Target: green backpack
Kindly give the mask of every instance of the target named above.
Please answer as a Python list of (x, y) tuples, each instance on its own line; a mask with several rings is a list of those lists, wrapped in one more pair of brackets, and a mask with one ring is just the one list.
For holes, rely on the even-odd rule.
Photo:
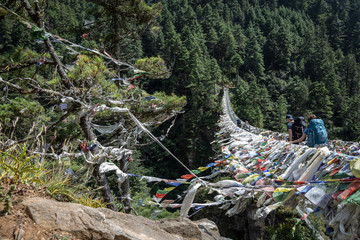
[(309, 133), (307, 145), (310, 147), (314, 147), (314, 145), (327, 143), (328, 139), (327, 137), (327, 133), (323, 120), (319, 119), (311, 119), (308, 127), (309, 129)]

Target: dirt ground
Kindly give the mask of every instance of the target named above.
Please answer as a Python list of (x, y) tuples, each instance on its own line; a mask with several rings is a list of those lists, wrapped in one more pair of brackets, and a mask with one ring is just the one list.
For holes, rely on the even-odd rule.
[[(46, 193), (45, 189), (37, 189), (29, 187), (22, 186), (18, 186), (13, 195), (12, 200), (13, 207), (12, 208), (12, 214), (8, 215), (0, 214), (0, 240), (44, 240), (76, 240), (77, 238), (68, 233), (60, 231), (56, 229), (46, 229), (39, 225), (35, 224), (25, 212), (25, 207), (20, 203), (29, 198), (35, 197), (50, 198)], [(2, 212), (4, 208), (3, 202), (0, 202), (0, 212)]]

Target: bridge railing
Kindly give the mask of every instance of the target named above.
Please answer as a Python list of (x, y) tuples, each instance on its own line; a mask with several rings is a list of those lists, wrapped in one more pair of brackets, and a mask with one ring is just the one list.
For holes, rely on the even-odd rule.
[(270, 136), (276, 139), (282, 140), (286, 139), (287, 135), (288, 134), (276, 132), (268, 130), (266, 130), (253, 126), (246, 122), (245, 122), (236, 115), (231, 106), (231, 104), (229, 96), (229, 90), (228, 88), (224, 88), (224, 99), (226, 107), (225, 110), (230, 117), (234, 124), (236, 124), (238, 127), (255, 134), (258, 134), (266, 136)]

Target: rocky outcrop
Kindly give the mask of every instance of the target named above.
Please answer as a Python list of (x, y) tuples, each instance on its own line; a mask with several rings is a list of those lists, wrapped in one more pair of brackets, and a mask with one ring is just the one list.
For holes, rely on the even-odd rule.
[(215, 223), (205, 219), (193, 222), (185, 218), (166, 220), (153, 221), (139, 216), (135, 216), (116, 212), (103, 208), (95, 209), (78, 204), (58, 202), (51, 200), (40, 198), (32, 198), (21, 203), (26, 207), (26, 212), (34, 222), (48, 229), (57, 229), (67, 232), (80, 239), (109, 240), (186, 240), (212, 240), (221, 239), (219, 232)]

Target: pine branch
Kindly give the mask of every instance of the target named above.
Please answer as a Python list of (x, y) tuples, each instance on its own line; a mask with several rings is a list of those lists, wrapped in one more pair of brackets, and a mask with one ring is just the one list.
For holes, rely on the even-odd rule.
[[(28, 60), (30, 61), (28, 61), (24, 63), (20, 63), (12, 65), (6, 65), (0, 66), (0, 73), (3, 73), (10, 72), (25, 68), (29, 67), (38, 63), (38, 61)], [(45, 60), (44, 60), (43, 64), (56, 65), (53, 61)]]

